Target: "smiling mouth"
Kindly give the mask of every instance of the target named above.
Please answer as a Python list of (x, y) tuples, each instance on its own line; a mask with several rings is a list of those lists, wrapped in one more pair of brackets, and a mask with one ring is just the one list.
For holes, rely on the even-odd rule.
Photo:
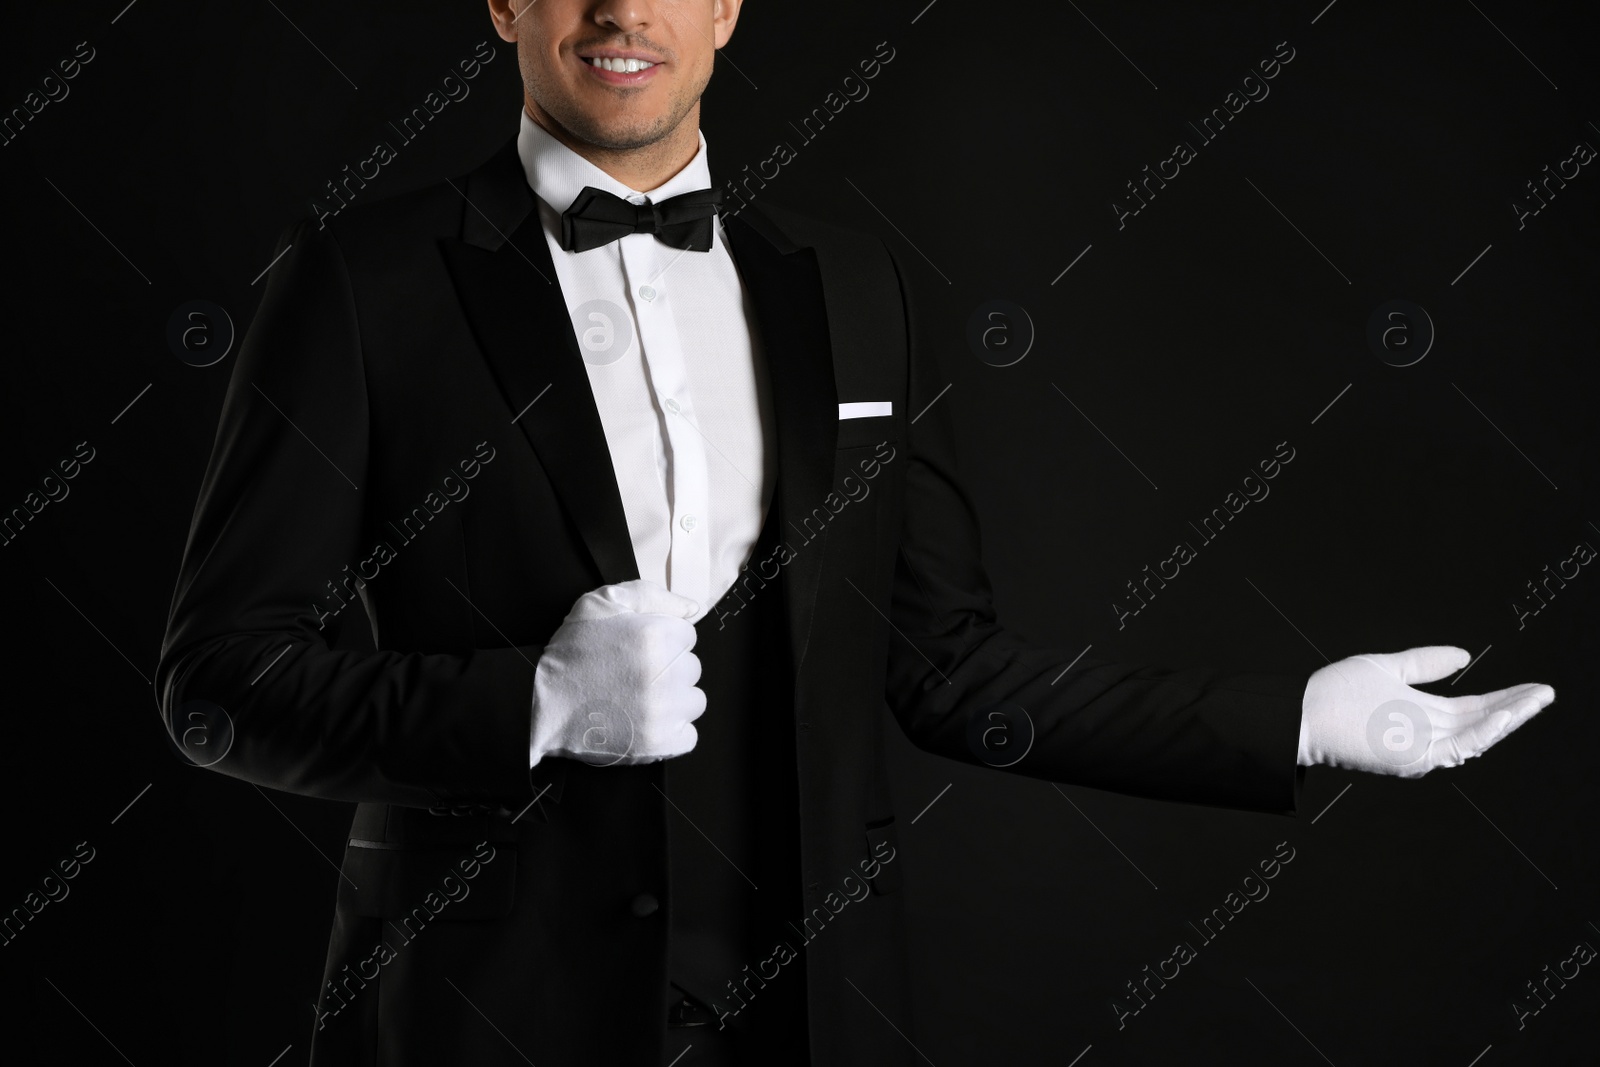
[(580, 57), (588, 65), (595, 69), (616, 73), (629, 74), (650, 69), (661, 64), (637, 58), (605, 57)]

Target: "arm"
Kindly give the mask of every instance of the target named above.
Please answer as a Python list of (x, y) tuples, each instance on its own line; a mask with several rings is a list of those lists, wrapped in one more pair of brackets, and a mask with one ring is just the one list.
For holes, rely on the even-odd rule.
[(223, 708), (232, 729), (231, 746), (211, 768), (264, 786), (331, 799), (428, 806), (445, 802), (516, 802), (529, 796), (528, 740), (530, 704), (539, 645), (433, 654), (336, 650), (336, 587), (347, 564), (359, 559), (369, 448), (368, 407), (360, 325), (344, 261), (333, 233), (301, 222), (279, 242), (293, 246), (272, 269), (265, 295), (233, 370), (186, 546), (155, 680), (163, 718), (176, 739), (189, 727), (188, 702), (209, 701)]
[[(972, 764), (998, 766), (1030, 776), (1149, 797), (1284, 813), (1295, 809), (1304, 770), (1296, 765), (1306, 677), (1296, 675), (1225, 673), (1200, 668), (1170, 669), (1074, 658), (1075, 652), (1032, 647), (1004, 629), (996, 618), (987, 577), (982, 567), (976, 513), (959, 480), (949, 406), (935, 403), (908, 426), (905, 507), (890, 616), (904, 637), (892, 635), (885, 697), (909, 738), (925, 750)], [(911, 362), (906, 411), (921, 411), (945, 385), (929, 345), (919, 337), (914, 305), (907, 295), (906, 274), (898, 266)], [(1026, 755), (989, 747), (984, 730), (1005, 721), (990, 714), (1002, 700), (1025, 710), (1025, 718), (1012, 710), (1002, 736), (1008, 746), (1027, 745)]]
[[(966, 762), (1002, 767), (1031, 776), (1143, 796), (1266, 811), (1294, 811), (1307, 766), (1320, 764), (1413, 778), (1479, 755), (1554, 701), (1549, 685), (1526, 683), (1486, 694), (1444, 697), (1418, 690), (1410, 683), (1439, 681), (1471, 659), (1460, 647), (1428, 646), (1394, 654), (1350, 656), (1306, 676), (1145, 667), (1083, 659), (1025, 644), (998, 624), (983, 568), (975, 512), (958, 479), (949, 410), (934, 404), (907, 429), (909, 452), (904, 520), (892, 596), (892, 618), (906, 639), (891, 643), (887, 699), (909, 737), (922, 748)], [(918, 336), (905, 274), (897, 264), (910, 354), (907, 410), (922, 410), (943, 388), (936, 363)]]

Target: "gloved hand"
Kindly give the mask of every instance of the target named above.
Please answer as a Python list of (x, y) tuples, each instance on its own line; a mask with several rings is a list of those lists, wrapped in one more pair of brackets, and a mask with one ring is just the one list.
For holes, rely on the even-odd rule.
[(649, 581), (635, 580), (594, 589), (580, 597), (546, 646), (536, 667), (529, 759), (532, 767), (547, 755), (570, 757), (598, 766), (646, 763), (681, 755), (693, 750), (698, 736), (692, 722), (706, 710), (706, 694), (694, 686), (701, 676), (701, 664), (691, 650), (698, 635), (688, 619), (698, 612), (698, 604)]
[(1465, 667), (1472, 659), (1464, 649), (1450, 646), (1426, 646), (1392, 654), (1361, 655), (1338, 661), (1316, 671), (1309, 680), (1304, 698), (1298, 763), (1304, 766), (1319, 764), (1412, 778), (1438, 767), (1455, 766), (1489, 748), (1555, 699), (1554, 690), (1546, 684), (1526, 683), (1488, 694), (1444, 697), (1416, 690), (1409, 683), (1437, 681)]

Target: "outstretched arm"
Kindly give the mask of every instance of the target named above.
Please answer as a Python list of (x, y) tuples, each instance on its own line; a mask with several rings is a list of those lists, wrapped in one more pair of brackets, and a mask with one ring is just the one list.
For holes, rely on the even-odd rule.
[[(996, 618), (988, 580), (980, 562), (979, 523), (959, 477), (948, 407), (931, 403), (945, 386), (929, 346), (919, 339), (915, 311), (900, 270), (911, 362), (906, 410), (923, 413), (907, 426), (905, 509), (890, 614), (898, 632), (892, 639), (885, 697), (908, 736), (920, 747), (948, 757), (1060, 782), (1094, 786), (1134, 795), (1267, 811), (1293, 811), (1305, 766), (1322, 763), (1383, 773), (1419, 774), (1433, 766), (1454, 765), (1490, 746), (1554, 698), (1549, 686), (1527, 685), (1477, 697), (1442, 698), (1413, 689), (1408, 683), (1434, 680), (1467, 663), (1462, 650), (1433, 648), (1340, 661), (1311, 675), (1160, 668), (1076, 658), (1072, 652), (1031, 646), (1007, 631)], [(1389, 717), (1411, 707), (1409, 737), (1424, 750), (1396, 753), (1403, 732)]]

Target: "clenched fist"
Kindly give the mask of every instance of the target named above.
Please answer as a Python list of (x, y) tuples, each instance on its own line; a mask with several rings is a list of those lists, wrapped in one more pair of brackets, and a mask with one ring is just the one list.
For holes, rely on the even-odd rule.
[(698, 604), (649, 581), (635, 580), (599, 588), (581, 596), (546, 646), (536, 667), (530, 757), (530, 767), (547, 755), (568, 757), (599, 766), (646, 763), (682, 755), (694, 749), (698, 736), (693, 723), (706, 709), (706, 696), (696, 685), (702, 668), (692, 650), (697, 634), (689, 620), (698, 610)]

